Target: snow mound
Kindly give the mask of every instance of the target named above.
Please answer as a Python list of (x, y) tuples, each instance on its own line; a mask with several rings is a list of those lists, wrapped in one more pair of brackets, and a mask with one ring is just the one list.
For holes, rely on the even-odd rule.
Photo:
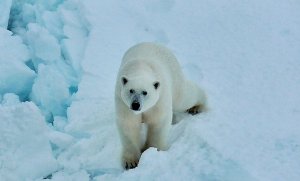
[(33, 64), (36, 65), (35, 68), (36, 70), (39, 63), (50, 64), (61, 59), (61, 51), (60, 46), (58, 41), (54, 36), (49, 33), (47, 29), (44, 28), (37, 24), (35, 24), (31, 23), (27, 25), (28, 30), (26, 33), (26, 40), (27, 38), (26, 45), (27, 43), (30, 50), (31, 56), (33, 60)]
[(12, 4), (12, 0), (2, 0), (0, 3), (0, 27), (4, 28), (6, 29), (8, 25), (10, 10)]
[[(36, 103), (42, 110), (48, 122), (53, 122), (55, 116), (62, 116), (66, 117), (67, 107), (71, 104), (72, 95), (77, 92), (80, 79), (82, 74), (81, 67), (81, 61), (83, 57), (88, 34), (88, 24), (83, 15), (83, 10), (79, 2), (70, 0), (70, 1), (55, 0), (53, 1), (13, 1), (10, 16), (8, 28), (16, 34), (21, 37), (28, 49), (26, 65), (36, 73), (36, 76), (33, 83), (27, 83), (28, 88), (27, 97), (30, 93), (29, 99)], [(8, 92), (6, 90), (2, 92)]]
[(34, 84), (32, 88), (31, 96), (31, 100), (35, 102), (43, 111), (49, 111), (44, 113), (45, 115), (65, 116), (65, 111), (70, 101), (70, 96), (69, 85), (66, 81), (64, 77), (57, 68), (58, 67), (50, 65), (46, 66), (41, 63), (38, 70), (38, 76), (35, 80)]
[(11, 32), (7, 30), (0, 28), (0, 55), (1, 53), (0, 60), (0, 95), (7, 93), (14, 93), (20, 96), (22, 100), (27, 99), (28, 96), (31, 90), (31, 86), (33, 85), (33, 81), (36, 76), (35, 72), (30, 69), (26, 64), (29, 59), (29, 55), (27, 47), (23, 44), (21, 39), (19, 37), (13, 36)]
[(4, 180), (22, 180), (33, 179), (46, 176), (58, 169), (58, 163), (53, 156), (48, 136), (49, 129), (46, 124), (44, 119), (37, 106), (30, 102), (18, 103), (16, 95), (6, 95), (0, 107), (0, 121), (1, 125), (0, 130), (0, 164), (1, 162), (0, 177)]

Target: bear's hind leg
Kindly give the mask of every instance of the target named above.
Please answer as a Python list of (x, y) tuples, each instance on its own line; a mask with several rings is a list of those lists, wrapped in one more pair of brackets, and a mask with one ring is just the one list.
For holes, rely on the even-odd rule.
[(200, 113), (204, 111), (205, 111), (206, 108), (205, 108), (203, 104), (198, 104), (200, 105), (196, 105), (186, 110), (186, 112), (192, 115), (195, 115)]
[(184, 89), (182, 95), (182, 100), (180, 104), (180, 109), (184, 112), (186, 112), (192, 115), (199, 114), (197, 113), (205, 112), (207, 108), (206, 106), (207, 103), (206, 96), (203, 90), (193, 82), (187, 80), (185, 83)]

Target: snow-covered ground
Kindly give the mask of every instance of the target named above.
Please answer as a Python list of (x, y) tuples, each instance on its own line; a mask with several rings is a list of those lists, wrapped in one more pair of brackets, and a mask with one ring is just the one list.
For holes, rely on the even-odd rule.
[[(281, 0), (249, 1), (163, 0), (140, 1), (106, 0), (53, 0), (49, 1), (39, 0), (1, 0), (0, 6), (0, 180), (17, 181), (33, 181), (52, 180), (56, 181), (115, 180), (228, 180), (295, 181), (300, 180), (300, 19), (300, 2), (296, 0)], [(173, 126), (170, 137), (171, 147), (167, 152), (150, 149), (143, 153), (139, 165), (136, 169), (125, 171), (121, 168), (120, 157), (120, 144), (115, 122), (114, 99), (114, 88), (116, 75), (124, 52), (132, 45), (146, 41), (158, 42), (170, 48), (176, 55), (187, 77), (201, 85), (207, 92), (210, 110), (206, 113), (195, 116), (184, 115), (179, 123)]]

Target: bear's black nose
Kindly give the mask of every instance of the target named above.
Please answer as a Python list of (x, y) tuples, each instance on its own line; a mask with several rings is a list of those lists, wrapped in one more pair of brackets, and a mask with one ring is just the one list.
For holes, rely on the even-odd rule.
[(133, 102), (131, 105), (131, 109), (135, 111), (138, 111), (140, 108), (140, 103), (138, 102)]

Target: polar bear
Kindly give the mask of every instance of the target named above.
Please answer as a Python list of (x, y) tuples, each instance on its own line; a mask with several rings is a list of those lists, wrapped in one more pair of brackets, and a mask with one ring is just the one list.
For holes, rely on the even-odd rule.
[[(154, 147), (160, 150), (168, 150), (168, 145), (167, 141), (169, 131), (171, 127), (173, 112), (187, 112), (194, 114), (201, 112), (206, 108), (206, 97), (203, 90), (199, 88), (196, 84), (188, 80), (186, 80), (181, 70), (180, 66), (172, 52), (163, 46), (153, 43), (140, 43), (129, 49), (125, 54), (122, 61), (117, 78), (115, 90), (115, 101), (117, 125), (123, 148), (122, 155), (122, 164), (125, 169), (135, 168), (139, 161), (142, 152), (150, 147)], [(142, 142), (141, 135), (141, 126), (143, 122), (148, 126), (147, 133), (147, 137), (145, 143)]]

